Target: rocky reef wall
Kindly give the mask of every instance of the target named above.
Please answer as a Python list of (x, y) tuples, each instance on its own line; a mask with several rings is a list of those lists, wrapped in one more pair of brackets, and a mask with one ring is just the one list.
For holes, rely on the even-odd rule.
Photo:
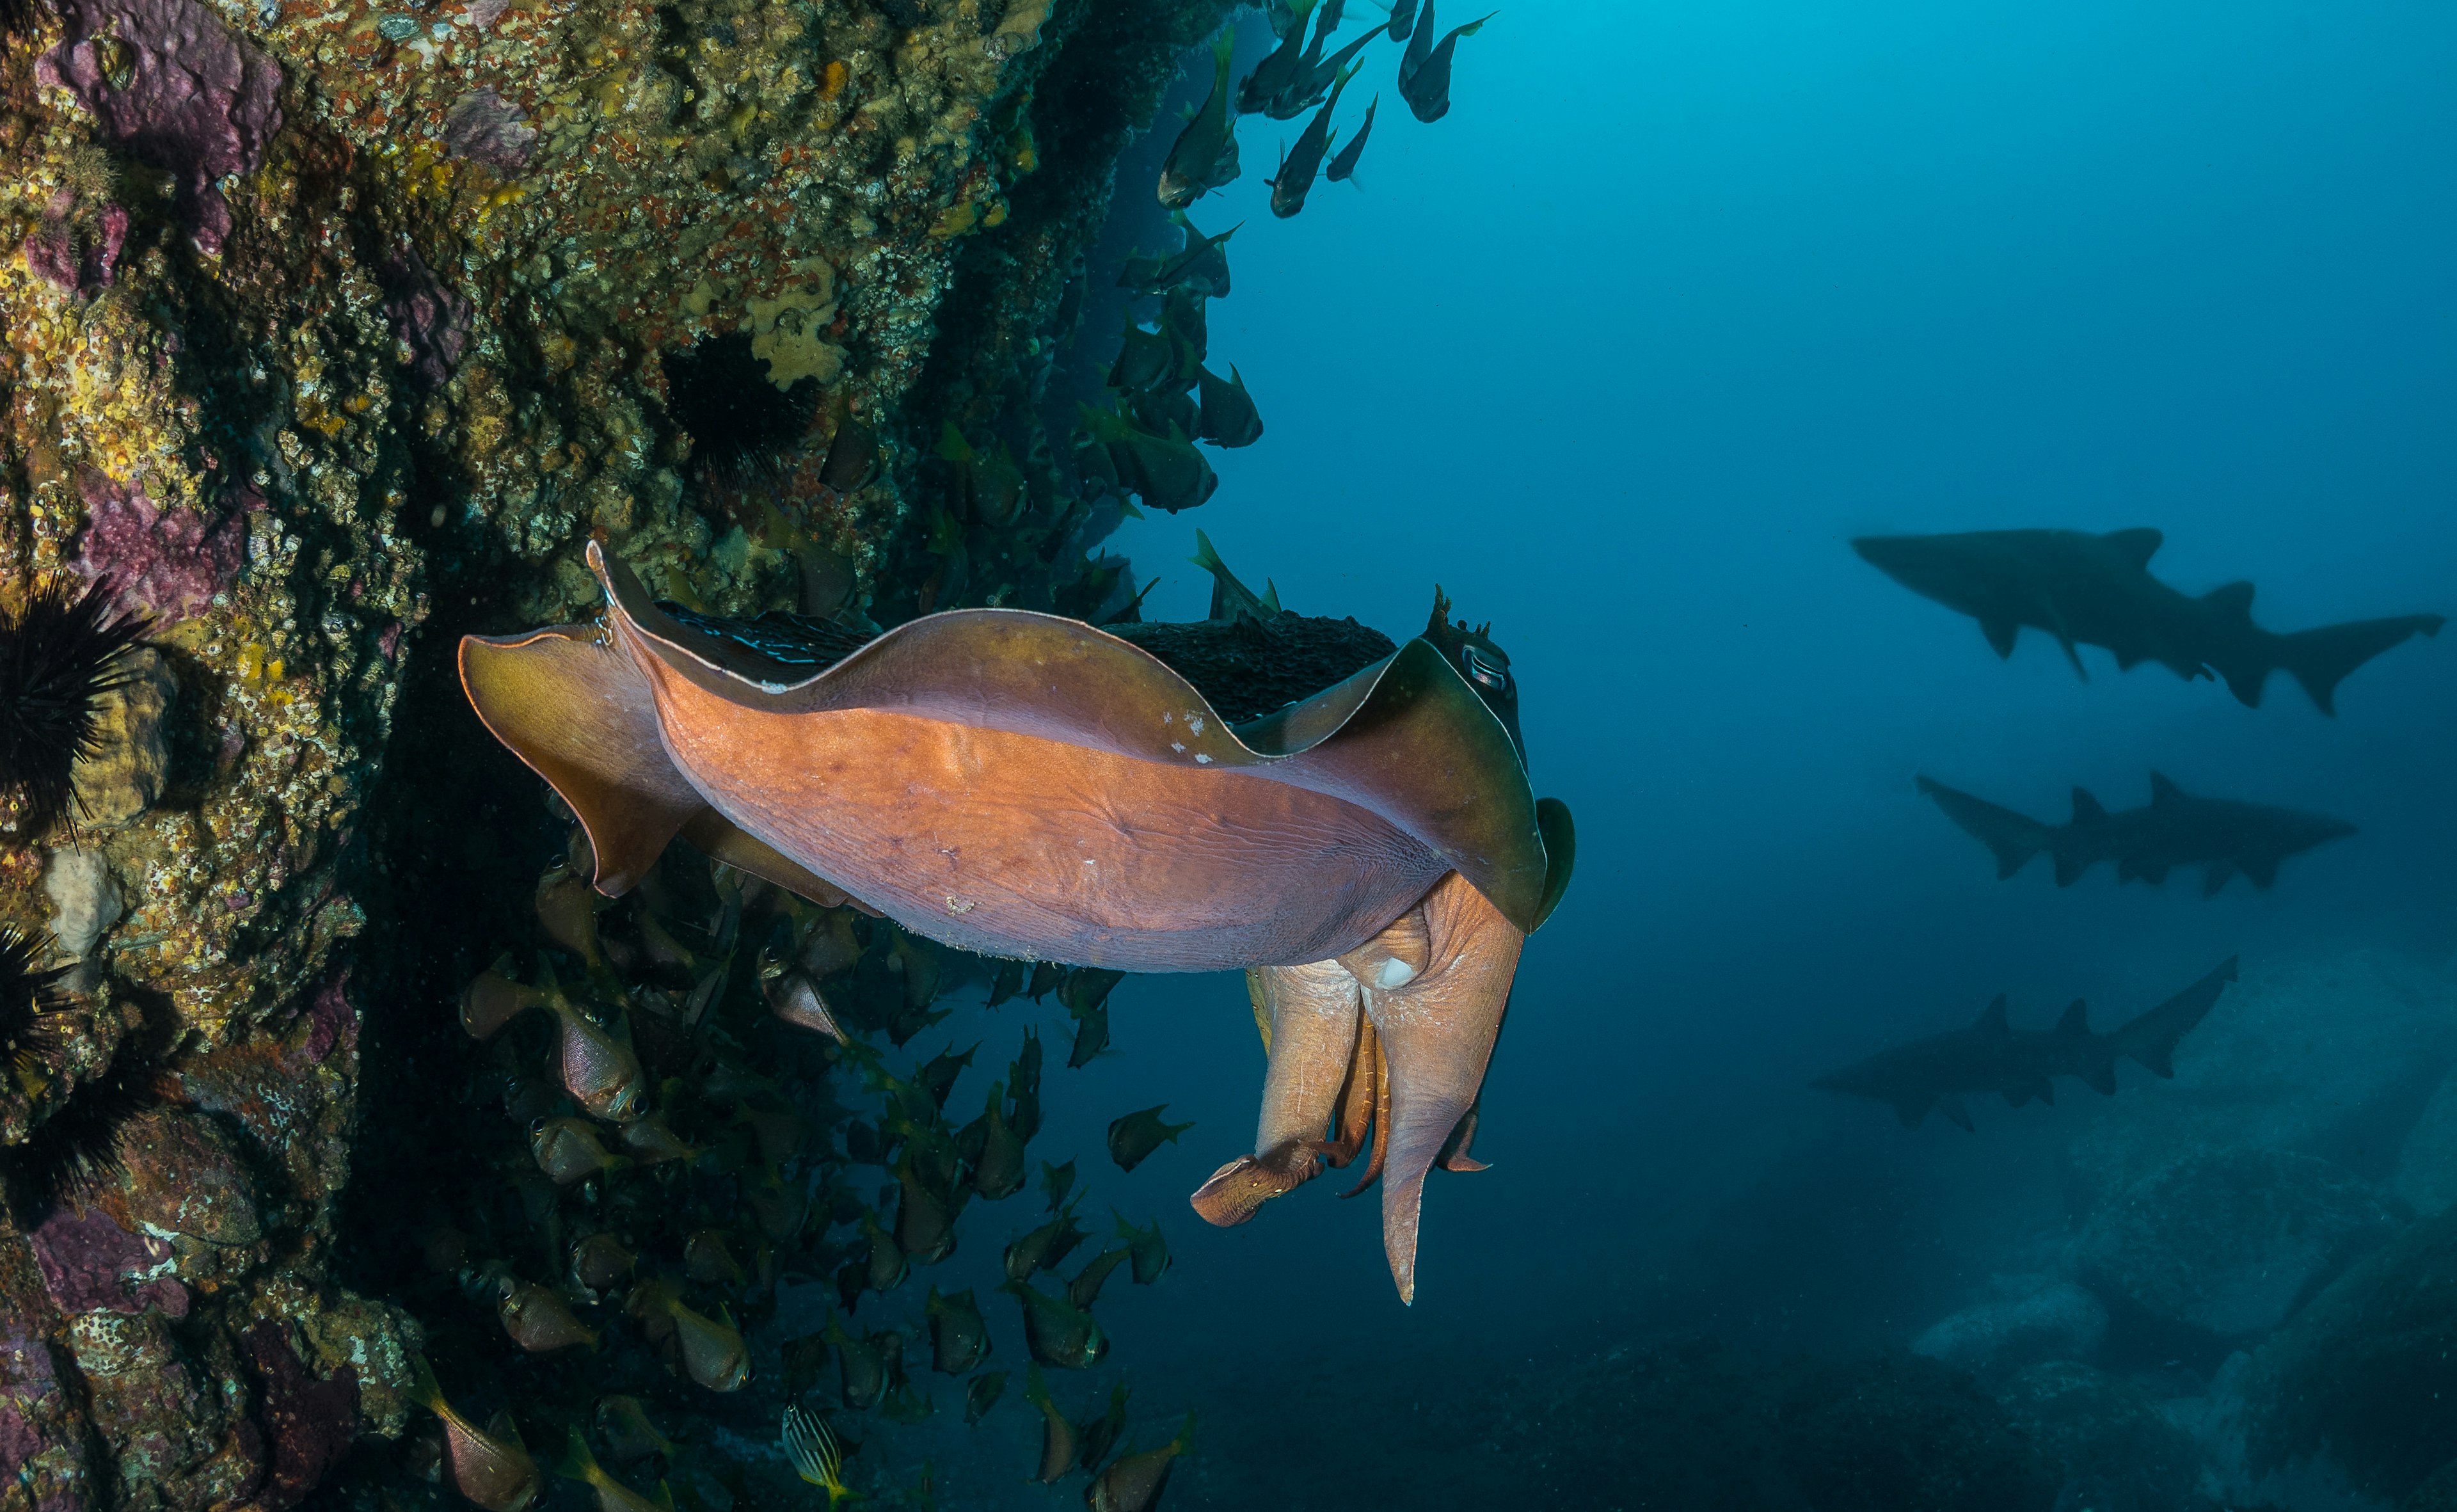
[[(0, 78), (0, 614), (61, 575), (100, 580), (153, 627), (135, 681), (114, 694), (73, 824), (0, 828), (0, 922), (50, 933), (72, 973), (56, 1046), (0, 1073), (0, 1153), (19, 1189), (42, 1172), (82, 1172), (90, 1205), (17, 1200), (0, 1223), (0, 1507), (295, 1506), (363, 1434), (400, 1434), (418, 1322), (380, 1296), (389, 1262), (354, 1225), (353, 1170), (402, 1172), (458, 985), (517, 929), (562, 824), (461, 706), (450, 659), (457, 635), (584, 616), (595, 601), (580, 548), (609, 542), (664, 595), (718, 612), (791, 608), (859, 625), (966, 602), (1091, 610), (1121, 586), (1084, 562), (1107, 523), (1057, 469), (1035, 410), (1120, 154), (1192, 45), (1221, 22), (1221, 0), (434, 0), (325, 9), (298, 0), (66, 0), (10, 17)], [(945, 487), (931, 455), (946, 425), (1017, 459), (1024, 496), (993, 512)]]

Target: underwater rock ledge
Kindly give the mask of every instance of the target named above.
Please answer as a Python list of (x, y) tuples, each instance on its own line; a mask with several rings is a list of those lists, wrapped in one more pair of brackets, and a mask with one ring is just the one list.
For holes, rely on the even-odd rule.
[[(1116, 584), (1081, 575), (1103, 524), (1055, 467), (1036, 413), (1070, 281), (1107, 210), (1114, 159), (1224, 3), (490, 0), (332, 10), (293, 0), (63, 0), (0, 48), (0, 615), (46, 580), (87, 579), (152, 620), (144, 678), (119, 697), (80, 790), (109, 797), (73, 828), (0, 827), (0, 922), (74, 945), (54, 1046), (0, 1075), (0, 1150), (12, 1185), (0, 1248), (0, 1507), (298, 1505), (363, 1433), (402, 1432), (419, 1325), (388, 1301), (384, 1230), (349, 1183), (396, 1176), (452, 993), (525, 912), (550, 816), (454, 702), (446, 649), (460, 633), (576, 616), (595, 596), (579, 553), (591, 537), (617, 546), (662, 594), (721, 613), (786, 607), (859, 623), (971, 602), (1089, 611)], [(944, 424), (1006, 445), (1025, 471), (1029, 506), (999, 523), (950, 515), (924, 460)]]

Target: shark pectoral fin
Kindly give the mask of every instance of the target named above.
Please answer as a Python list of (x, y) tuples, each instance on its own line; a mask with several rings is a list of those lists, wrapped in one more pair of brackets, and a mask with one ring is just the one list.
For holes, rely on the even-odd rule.
[(1989, 644), (2002, 659), (2009, 659), (2014, 649), (2019, 631), (2019, 625), (2013, 621), (1982, 619), (1980, 626)]
[(1506, 1007), (1524, 937), (1475, 886), (1455, 872), (1444, 877), (1419, 904), (1432, 946), (1432, 963), (1423, 974), (1397, 987), (1369, 989), (1365, 1001), (1381, 1046), (1389, 1083), (1388, 1138), (1383, 1175), (1383, 1221), (1386, 1253), (1402, 1300), (1413, 1302), (1423, 1182), (1428, 1171), (1476, 1101)]
[(620, 896), (637, 882), (687, 823), (709, 808), (705, 799), (666, 756), (649, 683), (630, 654), (584, 627), (563, 627), (510, 638), (464, 637), (460, 649), (460, 672), (469, 703), (492, 734), (552, 786), (580, 818), (595, 855), (595, 887), (609, 896)]
[(759, 878), (819, 905), (832, 908), (849, 903), (877, 918), (878, 913), (852, 899), (840, 888), (787, 859), (774, 848), (748, 834), (712, 808), (704, 807), (682, 825), (679, 838), (712, 859)]
[(1242, 1156), (1217, 1170), (1190, 1198), (1191, 1206), (1208, 1221), (1224, 1227), (1246, 1221), (1266, 1201), (1289, 1191), (1320, 1172), (1319, 1146), (1357, 1051), (1361, 1019), (1357, 980), (1335, 961), (1296, 966), (1257, 968), (1249, 977), (1258, 1018), (1268, 1018), (1269, 1064), (1253, 1154)]
[(1975, 1126), (1967, 1106), (1958, 1094), (1947, 1093), (1939, 1096), (1936, 1100), (1937, 1108), (1951, 1121), (1967, 1131), (1974, 1131)]

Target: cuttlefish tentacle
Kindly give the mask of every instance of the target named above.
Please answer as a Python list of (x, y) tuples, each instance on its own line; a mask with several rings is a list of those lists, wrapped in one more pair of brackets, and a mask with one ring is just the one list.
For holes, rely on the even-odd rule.
[(1352, 1118), (1354, 1122), (1342, 1130), (1352, 1159), (1360, 1141), (1349, 1129), (1362, 1129), (1364, 1122), (1370, 1120), (1372, 1142), (1366, 1167), (1353, 1186), (1340, 1194), (1344, 1200), (1361, 1194), (1378, 1180), (1387, 1159), (1391, 1127), (1391, 1082), (1387, 1058), (1369, 1016), (1359, 1049), (1358, 1069), (1362, 1079)]
[[(1191, 1199), (1198, 1212), (1214, 1223), (1245, 1222), (1260, 1205), (1316, 1174), (1315, 1159), (1342, 1166), (1357, 1154), (1371, 1123), (1372, 1153), (1352, 1196), (1382, 1178), (1386, 1253), (1403, 1300), (1413, 1301), (1414, 1258), (1423, 1180), (1437, 1159), (1453, 1170), (1482, 1169), (1467, 1153), (1483, 1075), (1501, 1025), (1524, 936), (1467, 880), (1453, 872), (1372, 941), (1333, 961), (1254, 972), (1258, 1016), (1268, 1004), (1270, 1069), (1257, 1151), (1223, 1167)], [(1363, 1020), (1350, 1040), (1335, 1033), (1336, 1020), (1303, 1020), (1287, 1010), (1296, 1001), (1347, 1004), (1351, 995), (1362, 1005)], [(1301, 1163), (1288, 1154), (1293, 1130), (1309, 1130)], [(1337, 1093), (1323, 1095), (1335, 1067)]]
[(1335, 961), (1298, 966), (1256, 968), (1249, 976), (1259, 1022), (1265, 1028), (1269, 1064), (1253, 1154), (1242, 1156), (1217, 1170), (1190, 1199), (1199, 1212), (1217, 1226), (1246, 1222), (1262, 1204), (1318, 1175), (1320, 1135), (1333, 1113), (1355, 1049), (1362, 1019), (1360, 987)]
[(1442, 880), (1419, 905), (1431, 937), (1431, 964), (1420, 974), (1394, 987), (1366, 987), (1365, 1007), (1375, 1026), (1386, 1063), (1390, 1092), (1388, 1150), (1383, 1170), (1383, 1216), (1386, 1254), (1403, 1300), (1413, 1302), (1415, 1254), (1424, 1176), (1475, 1105), (1505, 1009), (1524, 936), (1463, 878), (1454, 874)]
[(1325, 1164), (1335, 1169), (1347, 1167), (1365, 1148), (1377, 1107), (1381, 1105), (1382, 1063), (1378, 1042), (1370, 1019), (1360, 1015), (1357, 1045), (1334, 1113), (1332, 1138), (1320, 1149)]

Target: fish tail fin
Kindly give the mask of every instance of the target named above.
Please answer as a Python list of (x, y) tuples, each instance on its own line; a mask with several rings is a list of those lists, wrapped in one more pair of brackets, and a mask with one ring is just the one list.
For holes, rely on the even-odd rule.
[(2111, 1086), (2113, 1055), (2120, 1054), (2129, 1057), (2161, 1078), (2173, 1078), (2173, 1054), (2179, 1041), (2205, 1017), (2228, 984), (2238, 979), (2238, 958), (2231, 957), (2199, 982), (2111, 1032)]
[(412, 1401), (440, 1417), (445, 1416), (450, 1409), (430, 1363), (422, 1353), (413, 1353), (411, 1357), (413, 1370), (411, 1386), (407, 1394)]
[[(2377, 655), (2416, 635), (2435, 636), (2446, 621), (2444, 615), (2421, 614), (2356, 621), (2279, 635), (2276, 660), (2297, 679), (2322, 714), (2334, 714), (2334, 692), (2341, 679)], [(2258, 687), (2247, 699), (2232, 670), (2226, 673), (2231, 688), (2247, 705), (2258, 701)], [(2265, 680), (2266, 668), (2259, 674)]]
[(573, 1426), (568, 1430), (568, 1449), (565, 1457), (557, 1467), (556, 1473), (566, 1479), (595, 1484), (604, 1474), (579, 1427)]
[(1922, 776), (1916, 778), (1920, 791), (1931, 797), (1951, 820), (1982, 841), (1995, 857), (1998, 880), (2012, 878), (2048, 843), (2048, 827), (2037, 821)]

